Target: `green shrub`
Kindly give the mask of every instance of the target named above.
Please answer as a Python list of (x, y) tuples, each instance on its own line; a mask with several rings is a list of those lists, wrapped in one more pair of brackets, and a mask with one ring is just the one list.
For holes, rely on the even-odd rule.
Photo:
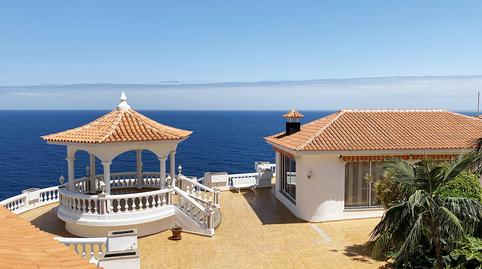
[(448, 268), (478, 268), (478, 269), (482, 268), (482, 240), (478, 238), (472, 237), (467, 237), (463, 242), (458, 243), (456, 248), (450, 252), (450, 254), (444, 257), (445, 262)]
[(389, 172), (385, 172), (382, 178), (374, 179), (370, 179), (374, 181), (374, 185), (376, 194), (377, 202), (381, 205), (386, 208), (390, 208), (390, 207), (403, 201), (405, 197), (400, 185), (397, 181), (393, 179), (393, 175)]
[(439, 187), (435, 192), (442, 197), (461, 197), (475, 199), (482, 202), (482, 190), (478, 176), (478, 175), (471, 171), (466, 170), (462, 172), (454, 178)]

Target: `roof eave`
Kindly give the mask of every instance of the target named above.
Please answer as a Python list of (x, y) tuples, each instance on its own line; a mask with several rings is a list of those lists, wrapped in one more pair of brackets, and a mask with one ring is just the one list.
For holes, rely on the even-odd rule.
[(297, 150), (295, 151), (297, 155), (350, 155), (348, 156), (354, 155), (358, 156), (369, 155), (400, 155), (411, 154), (415, 155), (444, 154), (461, 154), (466, 153), (473, 149), (472, 147), (462, 147), (460, 148), (450, 148), (428, 149), (384, 149), (362, 150), (327, 150), (319, 151)]

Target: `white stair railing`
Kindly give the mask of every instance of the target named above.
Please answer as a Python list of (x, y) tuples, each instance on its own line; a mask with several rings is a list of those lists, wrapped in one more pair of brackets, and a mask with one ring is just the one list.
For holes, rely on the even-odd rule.
[(220, 209), (210, 204), (205, 207), (201, 203), (197, 201), (187, 193), (179, 188), (174, 186), (175, 193), (179, 195), (179, 204), (177, 205), (179, 209), (203, 226), (203, 228), (209, 230), (211, 234), (214, 234), (215, 222), (215, 218), (214, 220), (215, 212)]
[(214, 205), (219, 207), (219, 199), (220, 191), (206, 186), (200, 183), (193, 179), (187, 177), (183, 175), (178, 175), (177, 178), (181, 189), (190, 195), (205, 202), (210, 203)]

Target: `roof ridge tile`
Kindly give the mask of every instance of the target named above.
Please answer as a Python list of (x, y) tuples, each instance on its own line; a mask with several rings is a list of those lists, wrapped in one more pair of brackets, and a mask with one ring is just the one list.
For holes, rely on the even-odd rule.
[(111, 125), (111, 130), (102, 138), (97, 142), (100, 143), (104, 142), (107, 138), (111, 136), (117, 128), (117, 127), (121, 121), (123, 117), (125, 112), (129, 110), (125, 109), (127, 110), (121, 110), (123, 109), (116, 108), (115, 110), (119, 111), (120, 113), (117, 117), (117, 118), (114, 123), (114, 124)]
[(346, 112), (343, 111), (339, 111), (339, 112), (334, 113), (320, 119), (318, 120), (325, 118), (334, 114), (338, 114), (325, 125), (314, 135), (307, 141), (299, 147), (298, 146), (298, 150), (303, 150), (303, 148), (309, 144), (318, 136), (325, 130), (342, 115)]
[(421, 113), (429, 112), (427, 113), (434, 112), (451, 112), (445, 109), (342, 109), (341, 112), (347, 112), (354, 113), (352, 112), (361, 113), (370, 113), (389, 112), (423, 112)]

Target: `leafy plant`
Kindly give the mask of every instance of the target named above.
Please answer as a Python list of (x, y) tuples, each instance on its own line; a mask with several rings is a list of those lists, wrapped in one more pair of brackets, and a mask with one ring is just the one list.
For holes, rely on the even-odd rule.
[[(478, 200), (462, 197), (441, 197), (435, 190), (446, 184), (467, 169), (481, 157), (477, 151), (459, 157), (448, 165), (425, 160), (413, 162), (398, 159), (387, 163), (384, 169), (390, 173), (395, 181), (399, 183), (402, 191), (407, 194), (407, 198), (388, 208), (380, 222), (370, 234), (373, 241), (373, 255), (379, 257), (391, 251), (395, 253), (393, 257), (395, 267), (402, 268), (415, 258), (420, 249), (434, 252), (436, 268), (443, 268), (443, 249), (450, 250), (455, 242), (460, 241), (466, 234), (464, 227), (477, 224), (481, 218), (482, 206)], [(466, 223), (473, 221), (470, 225)]]
[(176, 223), (170, 226), (170, 230), (182, 230), (182, 227)]
[(393, 179), (393, 175), (390, 172), (386, 171), (382, 177), (378, 179), (370, 179), (374, 182), (374, 186), (376, 194), (377, 202), (381, 205), (386, 208), (390, 208), (390, 207), (403, 201), (406, 196), (402, 189), (397, 181)]
[(442, 197), (462, 197), (475, 199), (482, 202), (482, 189), (480, 185), (479, 177), (475, 172), (468, 170), (462, 172), (454, 178), (438, 188), (435, 192)]
[(444, 257), (449, 268), (455, 268), (459, 269), (466, 268), (482, 268), (482, 240), (478, 238), (472, 237), (466, 237), (463, 241), (458, 243), (455, 249), (450, 252), (450, 254)]

